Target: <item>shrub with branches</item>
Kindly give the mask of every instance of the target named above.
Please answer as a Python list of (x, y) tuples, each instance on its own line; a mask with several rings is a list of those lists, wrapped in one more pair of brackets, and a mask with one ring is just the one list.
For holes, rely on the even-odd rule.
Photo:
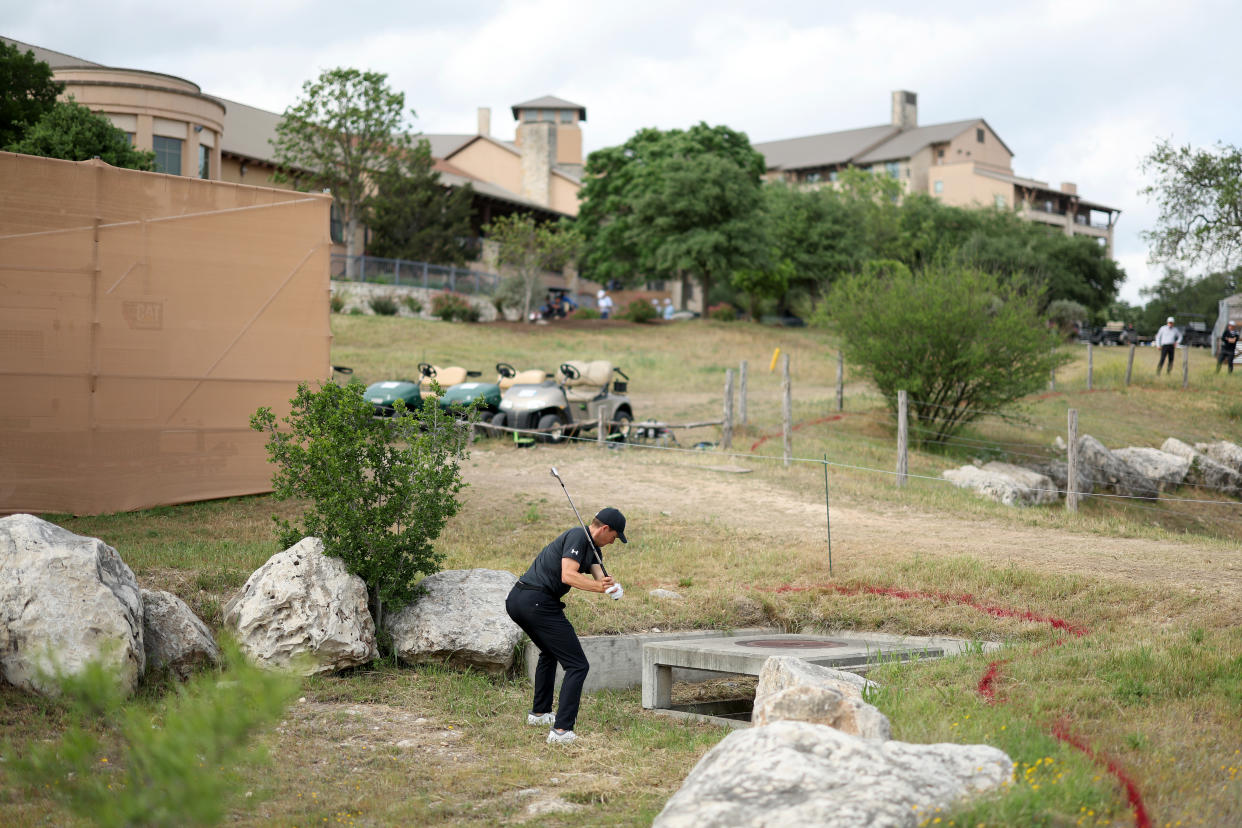
[(376, 315), (393, 316), (398, 313), (398, 305), (396, 300), (391, 294), (374, 294), (368, 301), (369, 306)]
[(629, 304), (622, 313), (622, 318), (635, 323), (648, 323), (655, 319), (659, 316), (659, 311), (649, 302), (641, 299), (637, 299), (629, 303)]

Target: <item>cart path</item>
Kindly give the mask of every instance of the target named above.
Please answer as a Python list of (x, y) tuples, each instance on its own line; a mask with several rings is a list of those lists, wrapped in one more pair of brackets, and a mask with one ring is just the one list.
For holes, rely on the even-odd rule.
[[(1015, 526), (1001, 520), (932, 513), (898, 504), (865, 505), (835, 501), (831, 513), (834, 560), (838, 561), (907, 559), (911, 556), (966, 556), (1051, 574), (1066, 574), (1146, 587), (1177, 587), (1219, 600), (1242, 601), (1242, 549), (1219, 546), (1205, 547), (1182, 541), (1116, 537), (1045, 527)], [(667, 512), (679, 520), (714, 523), (782, 539), (786, 543), (824, 544), (825, 537), (823, 488), (792, 492), (752, 474), (728, 474), (702, 468), (714, 455), (684, 459), (687, 455), (652, 456), (626, 452), (603, 452), (583, 447), (539, 447), (526, 450), (476, 448), (463, 470), (467, 499), (499, 502), (516, 490), (557, 499), (563, 497), (548, 468), (556, 464), (580, 511), (606, 504), (618, 505), (631, 519), (631, 531), (641, 536), (643, 518)]]

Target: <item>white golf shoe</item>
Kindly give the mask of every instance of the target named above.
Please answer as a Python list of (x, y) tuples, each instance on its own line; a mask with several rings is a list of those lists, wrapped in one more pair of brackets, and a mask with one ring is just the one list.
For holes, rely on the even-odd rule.
[(528, 713), (526, 720), (527, 725), (535, 726), (546, 725), (552, 725), (555, 721), (555, 713), (549, 712), (550, 713), (540, 714)]
[(569, 744), (575, 741), (576, 735), (573, 730), (563, 731), (559, 731), (554, 728), (549, 731), (547, 739), (547, 744)]

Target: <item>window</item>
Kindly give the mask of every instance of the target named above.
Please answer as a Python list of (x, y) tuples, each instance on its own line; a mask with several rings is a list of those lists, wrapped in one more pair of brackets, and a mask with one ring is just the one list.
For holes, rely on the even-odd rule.
[(943, 180), (937, 180), (933, 182), (933, 190), (936, 195), (941, 195), (943, 192)]
[(828, 174), (828, 179), (830, 182), (834, 182), (838, 181), (839, 176), (839, 172), (836, 170), (831, 170)]
[(940, 147), (937, 151), (937, 158), (939, 159), (943, 159), (944, 157), (944, 149)]
[(983, 144), (985, 140), (985, 130), (982, 128), (976, 128), (976, 137), (977, 143)]
[(1044, 211), (1050, 213), (1054, 212), (1053, 206), (1053, 202), (1050, 200), (1046, 200), (1044, 203)]
[(573, 123), (573, 110), (560, 110), (560, 121), (563, 123)]
[(211, 147), (200, 144), (198, 148), (198, 177), (202, 179), (210, 179), (210, 163)]
[(340, 213), (334, 202), (330, 209), (330, 238), (335, 243), (344, 243), (343, 228)]
[(156, 135), (153, 139), (153, 147), (156, 156), (155, 160), (157, 172), (177, 175), (181, 175), (182, 139)]
[(820, 172), (816, 171), (815, 172), (811, 172), (806, 175), (805, 180), (808, 183), (816, 183), (820, 182), (822, 177)]
[(136, 135), (134, 132), (125, 132), (128, 139), (130, 146), (134, 146)]
[(994, 194), (994, 206), (998, 209), (1005, 209), (1007, 206), (1007, 202), (1005, 196), (1002, 194)]
[(898, 178), (900, 174), (900, 166), (898, 162), (892, 161), (885, 163), (885, 170), (888, 176), (892, 178)]
[(522, 120), (526, 122), (532, 122), (536, 120), (537, 114), (537, 110), (525, 109), (527, 110), (522, 110)]

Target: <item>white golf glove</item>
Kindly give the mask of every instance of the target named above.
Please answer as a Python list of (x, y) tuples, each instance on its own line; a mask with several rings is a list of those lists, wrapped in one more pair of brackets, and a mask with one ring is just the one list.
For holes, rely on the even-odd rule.
[(605, 594), (609, 595), (614, 600), (619, 600), (624, 594), (623, 587), (618, 583), (614, 582), (614, 584), (605, 590)]

